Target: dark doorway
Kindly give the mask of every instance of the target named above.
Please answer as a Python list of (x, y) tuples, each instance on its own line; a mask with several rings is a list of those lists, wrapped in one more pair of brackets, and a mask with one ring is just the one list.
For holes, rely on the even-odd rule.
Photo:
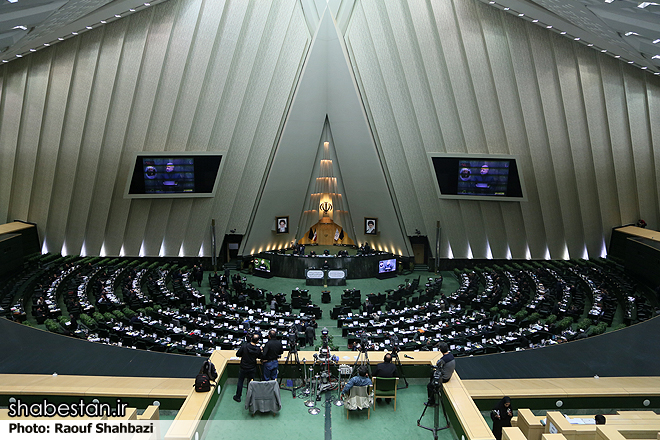
[(409, 238), (413, 252), (414, 258), (414, 263), (416, 266), (421, 265), (428, 265), (429, 257), (431, 254), (427, 236), (419, 235), (411, 236)]
[(237, 234), (226, 234), (219, 252), (218, 259), (218, 266), (221, 267), (226, 264), (231, 266), (237, 264), (237, 267), (233, 267), (233, 269), (240, 269), (240, 261), (238, 258), (238, 254), (243, 235)]

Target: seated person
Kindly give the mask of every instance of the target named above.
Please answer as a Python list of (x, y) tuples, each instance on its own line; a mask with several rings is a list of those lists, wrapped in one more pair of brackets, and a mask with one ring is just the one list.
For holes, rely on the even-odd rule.
[(368, 377), (368, 367), (365, 365), (363, 365), (358, 368), (358, 375), (351, 378), (342, 390), (341, 395), (345, 396), (349, 394), (350, 390), (353, 386), (365, 386), (372, 385), (372, 381)]
[[(374, 377), (387, 378), (392, 378), (396, 377), (397, 371), (396, 365), (392, 363), (392, 356), (390, 353), (386, 353), (384, 357), (384, 362), (378, 364), (374, 373)], [(390, 397), (385, 399), (385, 400), (388, 405), (391, 401)], [(376, 398), (377, 402), (381, 402), (381, 398)]]

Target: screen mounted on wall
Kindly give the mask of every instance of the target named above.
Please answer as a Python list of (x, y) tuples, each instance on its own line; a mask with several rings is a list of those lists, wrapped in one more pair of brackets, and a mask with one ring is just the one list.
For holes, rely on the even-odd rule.
[(213, 197), (223, 155), (205, 153), (138, 153), (133, 163), (133, 169), (130, 175), (125, 196), (129, 198), (150, 198)]
[(514, 200), (521, 201), (526, 200), (522, 178), (518, 169), (518, 162), (516, 156), (486, 155), (430, 154), (429, 158), (438, 183), (439, 198), (510, 201)]

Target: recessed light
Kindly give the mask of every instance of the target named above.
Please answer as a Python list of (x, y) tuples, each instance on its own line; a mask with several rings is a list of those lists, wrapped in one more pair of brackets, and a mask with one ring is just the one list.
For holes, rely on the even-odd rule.
[(651, 58), (654, 59), (660, 59), (660, 54), (656, 54), (658, 55), (655, 55)]
[(509, 7), (505, 7), (505, 8), (502, 9), (506, 11), (510, 10), (510, 8)]
[(130, 8), (132, 9), (129, 9), (130, 12), (134, 12), (137, 10)]
[(3, 59), (2, 61), (3, 63), (7, 63), (8, 61)]
[(540, 20), (536, 19), (533, 19), (532, 22), (534, 23), (536, 23)]
[(59, 42), (60, 41), (63, 41), (65, 39), (61, 37), (58, 37)]
[(649, 68), (646, 66), (641, 67), (642, 70), (645, 70)]
[(78, 32), (72, 32), (72, 35), (78, 35)]
[(605, 53), (608, 51), (606, 49), (602, 49), (601, 52), (601, 53)]
[(568, 33), (565, 31), (560, 32), (561, 35), (565, 35)]
[(619, 57), (620, 59), (620, 55), (615, 55), (614, 57), (618, 59)]
[(117, 18), (121, 18), (121, 16), (122, 15), (118, 14), (113, 15)]
[(86, 29), (90, 30), (94, 28), (91, 26), (86, 26)]
[(653, 44), (655, 44), (660, 43), (660, 38), (655, 40), (654, 39)]
[[(151, 6), (151, 4), (149, 3), (144, 3), (144, 6)], [(494, 3), (493, 1), (491, 4)]]
[(554, 27), (552, 25), (548, 25), (547, 24), (546, 29), (550, 29)]
[(18, 58), (22, 58), (22, 55), (21, 54), (17, 54), (16, 57)]
[(101, 20), (100, 22), (101, 24), (105, 24), (108, 22), (104, 20)]
[(629, 61), (628, 64), (632, 64), (635, 62), (633, 61)]
[(12, 28), (13, 30), (18, 29), (23, 30), (27, 30), (27, 27), (22, 25), (17, 25)]
[(579, 41), (580, 39), (580, 37), (576, 37), (575, 36), (574, 41)]
[(586, 45), (589, 47), (593, 47), (595, 45), (591, 43), (590, 43)]
[(31, 47), (30, 52), (36, 52), (36, 49), (32, 48)]
[(50, 46), (50, 43), (44, 43), (44, 46), (48, 46), (46, 47)]
[(520, 17), (522, 17), (526, 14), (522, 13), (519, 13), (518, 16)]

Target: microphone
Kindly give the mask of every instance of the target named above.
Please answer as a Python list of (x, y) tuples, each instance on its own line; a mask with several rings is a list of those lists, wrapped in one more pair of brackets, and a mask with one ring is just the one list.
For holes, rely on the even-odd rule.
[(404, 354), (404, 357), (410, 359), (414, 359), (414, 358), (406, 354)]

